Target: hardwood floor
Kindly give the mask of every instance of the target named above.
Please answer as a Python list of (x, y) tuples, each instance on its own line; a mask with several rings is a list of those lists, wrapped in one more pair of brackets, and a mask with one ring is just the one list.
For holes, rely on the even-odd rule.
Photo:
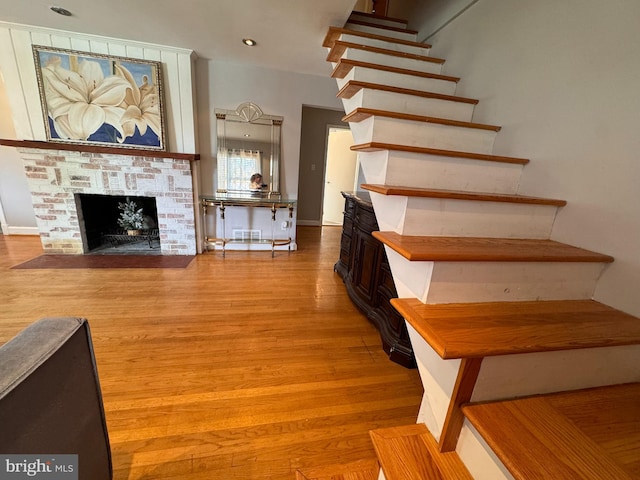
[(186, 269), (146, 269), (10, 270), (15, 265), (42, 254), (38, 237), (0, 236), (0, 344), (6, 341), (31, 322), (46, 316), (80, 316), (89, 318), (102, 387), (116, 479), (293, 479), (296, 470), (375, 457), (368, 430), (415, 423), (422, 393), (418, 372), (390, 362), (381, 348), (378, 332), (348, 299), (341, 279), (332, 271), (339, 252), (340, 227), (298, 227), (298, 252), (278, 252), (273, 260), (268, 252), (228, 252), (226, 258), (217, 253), (198, 255)]

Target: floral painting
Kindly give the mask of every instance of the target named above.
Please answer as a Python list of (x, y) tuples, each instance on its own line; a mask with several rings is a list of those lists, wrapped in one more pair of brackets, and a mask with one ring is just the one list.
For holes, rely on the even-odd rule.
[(35, 61), (48, 141), (116, 146), (134, 148), (165, 150), (161, 73), (161, 64), (157, 62), (66, 50), (49, 47), (33, 46)]

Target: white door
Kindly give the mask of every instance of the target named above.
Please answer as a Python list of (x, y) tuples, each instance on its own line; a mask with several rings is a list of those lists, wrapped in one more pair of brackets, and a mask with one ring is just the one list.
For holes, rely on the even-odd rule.
[(322, 225), (342, 225), (343, 221), (344, 199), (341, 194), (342, 191), (353, 191), (356, 187), (356, 176), (357, 154), (349, 149), (353, 144), (353, 138), (350, 130), (346, 128), (330, 127), (328, 134), (323, 206)]

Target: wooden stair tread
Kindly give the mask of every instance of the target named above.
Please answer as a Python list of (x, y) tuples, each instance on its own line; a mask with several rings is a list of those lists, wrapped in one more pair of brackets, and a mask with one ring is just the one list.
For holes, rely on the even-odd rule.
[(496, 202), (509, 203), (542, 205), (557, 206), (564, 206), (567, 202), (563, 200), (551, 199), (518, 195), (491, 193), (481, 193), (458, 191), (399, 186), (366, 184), (361, 184), (362, 189), (385, 195), (389, 195), (447, 199)]
[(299, 469), (296, 472), (296, 480), (377, 480), (378, 478), (380, 467), (377, 459), (373, 458), (344, 464), (337, 464), (318, 467)]
[(373, 152), (385, 150), (414, 153), (436, 155), (457, 158), (463, 158), (475, 160), (526, 165), (530, 161), (527, 159), (476, 153), (436, 149), (425, 147), (420, 147), (404, 145), (382, 143), (378, 142), (370, 142), (363, 144), (359, 144), (351, 146), (351, 150), (361, 152)]
[(550, 240), (465, 237), (409, 236), (405, 236), (392, 232), (373, 232), (373, 236), (392, 249), (410, 261), (445, 261), (454, 262), (459, 261), (512, 262), (596, 262), (607, 263), (614, 262), (612, 257)]
[(337, 98), (352, 98), (359, 90), (366, 89), (377, 90), (426, 98), (438, 99), (448, 101), (471, 104), (475, 105), (480, 102), (476, 99), (468, 98), (457, 96), (441, 94), (427, 91), (396, 87), (368, 82), (350, 80), (345, 85), (337, 94)]
[(396, 67), (388, 65), (372, 63), (349, 59), (345, 59), (341, 58), (337, 63), (331, 75), (332, 78), (344, 78), (352, 68), (357, 67), (368, 68), (377, 70), (418, 77), (454, 82), (456, 83), (460, 81), (460, 77), (449, 76)]
[(479, 358), (489, 356), (640, 344), (640, 319), (592, 300), (531, 301), (521, 302), (501, 302), (428, 305), (415, 298), (392, 299), (391, 303), (396, 309), (443, 359), (462, 358)]
[(399, 44), (421, 48), (426, 48), (428, 49), (432, 47), (430, 44), (423, 43), (380, 35), (346, 28), (334, 27), (330, 27), (323, 42), (324, 47), (330, 48), (335, 40), (339, 39), (341, 35), (350, 35), (379, 40)]
[(361, 50), (390, 56), (399, 57), (420, 61), (439, 64), (441, 65), (445, 63), (444, 59), (389, 49), (338, 40), (336, 40), (331, 48), (326, 60), (330, 62), (337, 62), (342, 56), (347, 49)]
[(446, 480), (451, 479), (462, 480), (473, 479), (455, 452), (440, 453), (436, 442), (424, 424), (415, 424), (402, 427), (395, 427), (371, 431), (370, 435), (380, 463), (387, 480)]
[(359, 107), (343, 117), (343, 121), (348, 122), (359, 122), (372, 116), (427, 123), (433, 123), (443, 125), (499, 132), (502, 127), (476, 123), (453, 120), (405, 113), (401, 112), (395, 112), (383, 110)]
[(378, 24), (359, 20), (355, 19), (347, 19), (346, 25), (350, 24), (376, 28), (403, 33), (412, 34), (416, 34), (419, 32), (412, 30), (406, 28), (383, 25)]
[(640, 478), (640, 383), (604, 387), (495, 402), (463, 406), (463, 413), (485, 439), (516, 480), (545, 479), (625, 480)]

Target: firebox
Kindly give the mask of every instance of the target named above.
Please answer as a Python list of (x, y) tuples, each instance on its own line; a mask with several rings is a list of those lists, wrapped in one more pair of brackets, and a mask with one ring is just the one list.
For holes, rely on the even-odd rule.
[[(158, 230), (158, 217), (155, 197), (103, 195), (99, 194), (75, 194), (76, 205), (81, 236), (86, 253), (116, 253), (161, 254)], [(134, 202), (136, 212), (141, 211), (140, 218), (142, 222), (139, 228), (128, 228), (118, 221), (122, 218), (124, 205), (128, 202)]]

